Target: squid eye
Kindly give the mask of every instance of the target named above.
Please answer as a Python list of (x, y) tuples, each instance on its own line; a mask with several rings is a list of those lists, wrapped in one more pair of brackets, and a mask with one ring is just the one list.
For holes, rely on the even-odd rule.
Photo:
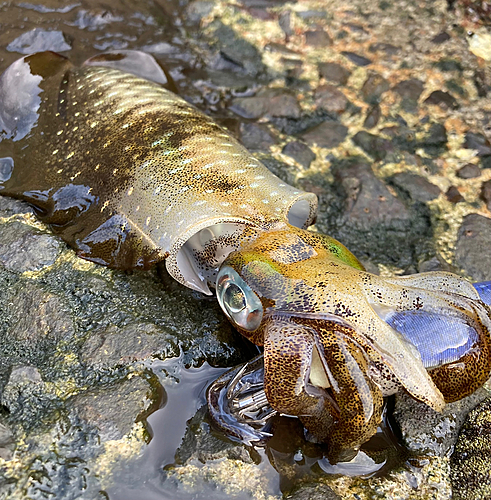
[(233, 268), (229, 266), (224, 266), (219, 272), (217, 278), (217, 289), (216, 287), (217, 298), (221, 307), (229, 319), (240, 328), (251, 332), (256, 330), (260, 325), (263, 314), (263, 307), (259, 298)]

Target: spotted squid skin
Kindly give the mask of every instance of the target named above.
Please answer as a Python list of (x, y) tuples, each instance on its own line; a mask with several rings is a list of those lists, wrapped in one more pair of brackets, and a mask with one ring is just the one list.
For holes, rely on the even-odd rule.
[[(304, 199), (304, 213), (298, 225), (310, 225), (316, 214), (316, 195), (304, 193), (284, 183), (270, 172), (228, 133), (207, 116), (161, 85), (111, 67), (87, 65), (75, 68), (65, 57), (46, 51), (21, 59), (8, 68), (0, 80), (0, 95), (7, 104), (0, 108), (0, 122), (4, 131), (0, 146), (0, 157), (15, 159), (10, 178), (3, 179), (1, 194), (26, 200), (33, 205), (41, 219), (47, 223), (84, 258), (120, 269), (146, 268), (167, 258), (167, 267), (173, 277), (190, 287), (207, 292), (207, 286), (183, 276), (178, 257), (179, 251), (192, 235), (209, 226), (226, 223), (264, 229), (287, 220), (291, 206)], [(24, 91), (32, 97), (22, 97), (23, 86), (30, 86)], [(12, 115), (21, 116), (14, 121)]]

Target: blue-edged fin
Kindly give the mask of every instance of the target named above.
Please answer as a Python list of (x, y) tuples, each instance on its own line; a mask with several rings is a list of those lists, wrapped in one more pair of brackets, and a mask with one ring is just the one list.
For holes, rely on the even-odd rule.
[(485, 304), (490, 305), (491, 305), (491, 281), (484, 281), (486, 282), (474, 283), (473, 285), (477, 291), (481, 299)]

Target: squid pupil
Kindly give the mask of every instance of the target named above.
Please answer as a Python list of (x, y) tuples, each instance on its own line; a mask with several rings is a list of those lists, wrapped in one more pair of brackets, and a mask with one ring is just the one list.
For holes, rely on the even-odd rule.
[(231, 313), (237, 313), (241, 311), (246, 307), (246, 303), (244, 294), (242, 290), (235, 284), (231, 283), (225, 290), (225, 297), (224, 297), (227, 307)]

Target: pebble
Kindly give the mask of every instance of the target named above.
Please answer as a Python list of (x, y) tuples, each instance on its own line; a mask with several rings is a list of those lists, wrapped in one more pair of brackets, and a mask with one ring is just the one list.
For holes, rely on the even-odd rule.
[(402, 190), (408, 194), (413, 201), (417, 201), (425, 203), (437, 198), (441, 193), (440, 188), (423, 177), (419, 175), (409, 172), (401, 172), (390, 178), (390, 181)]
[(265, 124), (249, 123), (241, 123), (240, 127), (241, 141), (246, 148), (253, 151), (261, 150), (268, 151), (270, 147), (278, 142), (277, 138), (273, 135)]
[(449, 34), (447, 32), (443, 31), (434, 37), (431, 41), (433, 43), (438, 45), (443, 43), (447, 41), (451, 38)]
[(343, 142), (347, 135), (348, 131), (347, 127), (335, 121), (325, 121), (320, 124), (308, 130), (302, 134), (302, 138), (310, 145), (315, 145), (327, 148), (333, 148)]
[(319, 76), (333, 83), (336, 83), (344, 86), (347, 82), (351, 73), (348, 69), (341, 65), (337, 63), (329, 62), (323, 62), (318, 64)]
[(252, 119), (257, 119), (267, 115), (275, 117), (300, 118), (301, 113), (301, 109), (296, 96), (286, 90), (280, 89), (263, 89), (252, 97), (238, 97), (233, 100), (230, 109), (240, 116)]
[(463, 147), (467, 149), (472, 149), (476, 150), (479, 156), (491, 156), (491, 143), (488, 138), (483, 135), (479, 133), (467, 132), (465, 138)]
[(380, 119), (381, 115), (381, 109), (379, 104), (374, 104), (369, 110), (365, 119), (364, 124), (363, 123), (364, 128), (370, 129), (376, 126), (378, 123)]
[(433, 92), (428, 96), (424, 102), (427, 104), (437, 105), (445, 110), (450, 109), (457, 109), (459, 106), (455, 98), (447, 92), (438, 90)]
[(316, 156), (314, 152), (305, 144), (301, 142), (297, 141), (293, 141), (286, 144), (282, 151), (282, 153), (292, 158), (300, 164), (304, 169), (309, 169), (311, 162), (315, 160)]
[(342, 114), (346, 109), (349, 102), (345, 95), (338, 89), (335, 86), (328, 84), (318, 86), (315, 92), (315, 102), (318, 109), (321, 109), (329, 113)]
[(21, 54), (30, 54), (49, 50), (57, 52), (63, 52), (71, 50), (71, 40), (61, 31), (50, 31), (39, 28), (36, 28), (24, 33), (8, 44), (6, 49), (11, 52), (17, 52)]
[(448, 201), (455, 204), (458, 203), (465, 201), (464, 197), (461, 194), (456, 186), (450, 186), (446, 192), (445, 195)]
[(369, 52), (374, 53), (379, 52), (383, 52), (388, 55), (395, 55), (399, 53), (400, 52), (400, 48), (391, 44), (387, 43), (372, 43), (369, 47)]
[(392, 90), (399, 94), (402, 98), (404, 98), (416, 101), (420, 98), (419, 97), (423, 91), (424, 87), (424, 83), (417, 79), (409, 79), (400, 82), (394, 86)]
[(303, 34), (305, 34), (305, 43), (309, 46), (318, 48), (330, 46), (333, 42), (332, 39), (326, 31), (322, 30), (313, 30), (311, 31), (307, 31)]
[(457, 177), (461, 178), (462, 179), (467, 179), (476, 178), (481, 176), (481, 170), (477, 165), (470, 163), (468, 163), (459, 169), (456, 173)]
[(486, 207), (491, 211), (491, 180), (487, 180), (489, 181), (484, 182), (482, 186), (481, 195), (480, 194), (482, 200), (486, 203)]
[(376, 161), (380, 161), (385, 159), (388, 153), (394, 152), (394, 147), (391, 141), (365, 131), (360, 131), (352, 138), (353, 142)]
[(363, 97), (365, 101), (371, 104), (375, 104), (379, 102), (382, 95), (385, 92), (389, 89), (389, 82), (378, 73), (371, 73), (366, 80), (361, 88), (361, 92)]
[(478, 214), (470, 214), (464, 217), (463, 221), (458, 233), (458, 237), (456, 245), (455, 257), (457, 265), (461, 268), (475, 281), (484, 281), (491, 280), (491, 253), (489, 250), (491, 247), (491, 219)]
[(365, 57), (355, 53), (347, 51), (342, 51), (341, 53), (352, 62), (356, 65), (362, 67), (366, 66), (371, 64), (373, 62), (371, 60)]

